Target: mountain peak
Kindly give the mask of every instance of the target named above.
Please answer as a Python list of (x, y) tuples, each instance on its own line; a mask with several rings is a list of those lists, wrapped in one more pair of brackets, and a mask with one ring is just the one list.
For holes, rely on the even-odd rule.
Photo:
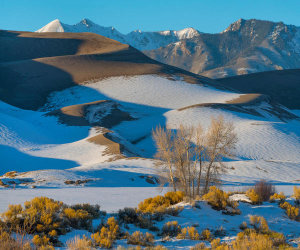
[(199, 31), (191, 27), (190, 27), (177, 31), (176, 32), (176, 33), (179, 39), (187, 39), (192, 38), (199, 35), (200, 33)]
[(56, 19), (52, 21), (40, 29), (36, 31), (39, 32), (63, 32), (65, 31), (64, 28), (65, 25), (62, 23), (61, 22), (59, 19)]
[(95, 23), (90, 20), (91, 19), (85, 18), (81, 20), (80, 23), (88, 27), (94, 25)]
[(231, 31), (235, 31), (239, 30), (246, 21), (245, 19), (240, 18), (240, 19), (229, 25), (228, 28), (227, 28), (221, 33)]

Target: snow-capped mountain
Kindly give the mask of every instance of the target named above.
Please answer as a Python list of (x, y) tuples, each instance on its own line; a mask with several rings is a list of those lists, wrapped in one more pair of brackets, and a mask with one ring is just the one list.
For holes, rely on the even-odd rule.
[(129, 44), (134, 47), (140, 50), (152, 50), (169, 44), (175, 42), (185, 39), (190, 39), (199, 36), (200, 32), (192, 28), (187, 28), (182, 30), (176, 31), (170, 30), (166, 31), (152, 32), (144, 32), (137, 30), (131, 32), (127, 34), (123, 34), (118, 31), (113, 27), (104, 27), (94, 23), (88, 19), (84, 19), (75, 25), (71, 25), (65, 24), (56, 19), (40, 29), (36, 32), (90, 32), (94, 33), (116, 40), (120, 42)]
[(199, 36), (184, 40), (150, 51), (144, 51), (144, 53), (156, 60), (191, 71), (192, 72), (214, 78), (220, 78), (229, 76), (246, 74), (265, 71), (287, 69), (300, 68), (300, 28), (292, 25), (286, 25), (280, 22), (279, 23), (257, 20), (245, 20), (241, 19), (230, 25), (227, 29), (220, 33), (216, 34), (199, 34)]
[(236, 75), (273, 70), (300, 68), (300, 28), (292, 25), (286, 25), (281, 22), (277, 23), (252, 19), (246, 20), (241, 19), (235, 22), (222, 32), (215, 34), (202, 33), (195, 29), (189, 28), (177, 31), (171, 30), (155, 32), (144, 32), (139, 30), (133, 31), (128, 34), (122, 34), (112, 27), (103, 27), (94, 23), (88, 19), (84, 19), (75, 25), (62, 24), (59, 20), (55, 20), (45, 26), (36, 32), (92, 32), (130, 45), (142, 51), (150, 57), (158, 61), (188, 70), (194, 73), (200, 74), (214, 78), (219, 78)]
[(70, 25), (62, 23), (60, 20), (56, 19), (40, 29), (37, 32), (41, 33), (42, 32), (90, 32), (98, 34), (121, 42), (126, 42), (123, 38), (124, 35), (119, 32), (113, 27), (103, 27), (94, 23), (90, 20), (88, 19), (84, 19), (80, 22), (74, 25)]

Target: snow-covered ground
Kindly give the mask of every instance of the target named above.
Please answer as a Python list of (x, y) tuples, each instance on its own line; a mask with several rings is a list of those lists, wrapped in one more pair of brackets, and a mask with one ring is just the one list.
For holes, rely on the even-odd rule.
[[(226, 120), (233, 122), (238, 137), (238, 141), (235, 152), (237, 157), (226, 162), (229, 167), (228, 173), (222, 177), (226, 185), (234, 185), (238, 187), (252, 184), (256, 181), (263, 178), (277, 184), (300, 184), (300, 121), (296, 119), (283, 121), (265, 110), (269, 108), (268, 103), (263, 103), (261, 107), (254, 107), (261, 116), (224, 109), (215, 109), (207, 107), (195, 107), (179, 110), (181, 108), (197, 104), (210, 103), (223, 103), (238, 98), (241, 94), (218, 89), (209, 86), (185, 83), (183, 79), (177, 77), (173, 80), (153, 75), (131, 77), (113, 77), (52, 93), (49, 97), (47, 104), (38, 111), (26, 111), (0, 102), (0, 151), (1, 165), (0, 174), (15, 170), (19, 172), (25, 172), (15, 178), (17, 191), (0, 187), (0, 198), (10, 193), (14, 194), (9, 202), (17, 203), (24, 198), (26, 193), (46, 195), (49, 190), (44, 188), (54, 187), (53, 192), (59, 194), (66, 195), (74, 189), (85, 194), (89, 193), (89, 188), (104, 187), (125, 188), (132, 188), (132, 193), (138, 193), (141, 188), (154, 188), (157, 184), (150, 180), (155, 174), (154, 162), (153, 157), (155, 149), (151, 134), (152, 129), (159, 124), (175, 129), (181, 124), (198, 125), (199, 122), (204, 128), (208, 126), (211, 116), (223, 115)], [(100, 129), (87, 126), (70, 126), (59, 123), (58, 118), (51, 116), (44, 116), (47, 112), (67, 106), (91, 102), (100, 100), (112, 100), (120, 104), (120, 109), (130, 114), (135, 119), (124, 121), (110, 128), (113, 134), (136, 154), (144, 158), (130, 158), (114, 160), (106, 152), (108, 146), (91, 143), (88, 139), (103, 133)], [(82, 188), (75, 189), (73, 185), (64, 185), (67, 180), (90, 180)], [(95, 194), (86, 197), (92, 201), (98, 201)], [(31, 187), (34, 185), (38, 189), (17, 190), (23, 187)], [(19, 184), (24, 179), (35, 182)], [(131, 205), (131, 194), (127, 201)], [(146, 192), (145, 197), (151, 195)]]

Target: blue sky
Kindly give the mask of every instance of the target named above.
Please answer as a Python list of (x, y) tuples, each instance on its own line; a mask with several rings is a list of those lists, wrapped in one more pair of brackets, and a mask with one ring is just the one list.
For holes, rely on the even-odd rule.
[(113, 26), (121, 32), (126, 33), (133, 30), (140, 29), (146, 31), (151, 31), (173, 29), (180, 29), (188, 27), (192, 27), (204, 32), (216, 33), (222, 31), (231, 23), (241, 18), (248, 19), (252, 18), (275, 21), (282, 21), (287, 24), (292, 24), (300, 26), (300, 0), (0, 0), (0, 29), (20, 30), (35, 31), (49, 22), (58, 18), (63, 22), (69, 24), (73, 24), (78, 22), (84, 18), (88, 18), (98, 24), (105, 26)]

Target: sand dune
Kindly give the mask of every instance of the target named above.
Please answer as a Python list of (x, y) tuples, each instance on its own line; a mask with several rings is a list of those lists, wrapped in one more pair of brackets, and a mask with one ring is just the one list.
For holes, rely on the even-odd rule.
[(51, 92), (60, 90), (89, 81), (115, 76), (126, 76), (152, 74), (159, 74), (169, 77), (176, 75), (184, 78), (191, 83), (203, 83), (207, 84), (218, 85), (218, 83), (204, 77), (198, 76), (177, 68), (156, 62), (137, 50), (129, 46), (107, 38), (91, 33), (37, 33), (23, 32), (1, 31), (0, 42), (0, 99), (12, 105), (25, 109), (35, 110), (45, 104), (47, 97)]
[(117, 103), (109, 100), (102, 100), (100, 101), (95, 101), (95, 102), (73, 105), (61, 108), (62, 109), (52, 111), (46, 114), (47, 115), (57, 116), (62, 124), (66, 124), (70, 126), (100, 126), (108, 128), (119, 124), (120, 122), (125, 121), (133, 120), (129, 113), (122, 111), (118, 108), (119, 106)]
[(222, 109), (249, 114), (251, 115), (264, 117), (263, 113), (267, 113), (268, 115), (272, 115), (276, 116), (283, 121), (290, 119), (299, 119), (299, 117), (285, 109), (279, 104), (271, 100), (268, 96), (260, 94), (246, 94), (238, 96), (240, 97), (231, 100), (224, 103), (207, 103), (197, 104), (185, 107), (178, 109), (178, 111), (182, 111), (188, 109), (200, 107), (207, 107), (217, 109)]
[(230, 77), (229, 78), (217, 79), (220, 83), (226, 86), (237, 90), (246, 93), (259, 93), (263, 94), (268, 95), (275, 101), (289, 108), (294, 109), (300, 109), (300, 69), (293, 69), (291, 70), (284, 70), (264, 72), (238, 76)]

